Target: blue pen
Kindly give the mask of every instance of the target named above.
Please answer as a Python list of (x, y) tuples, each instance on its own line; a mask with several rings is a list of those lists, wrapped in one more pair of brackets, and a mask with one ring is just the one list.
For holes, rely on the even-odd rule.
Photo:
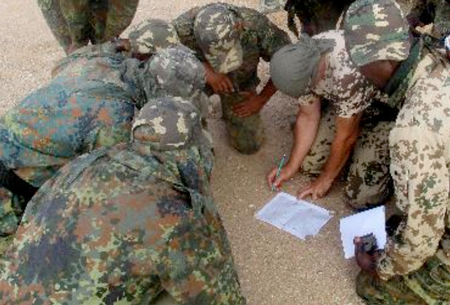
[[(284, 164), (286, 158), (286, 154), (284, 154), (281, 160), (277, 171), (275, 180), (278, 179), (279, 176), (281, 172), (281, 170)], [(272, 186), (272, 193), (275, 189), (275, 187), (273, 183)]]

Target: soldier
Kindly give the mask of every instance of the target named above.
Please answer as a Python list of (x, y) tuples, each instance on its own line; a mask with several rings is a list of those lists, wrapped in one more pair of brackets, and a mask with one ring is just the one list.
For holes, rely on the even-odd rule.
[[(368, 80), (357, 71), (357, 67), (352, 64), (345, 48), (345, 43), (342, 31), (329, 31), (310, 38), (304, 34), (297, 43), (281, 48), (273, 57), (271, 63), (271, 77), (276, 87), (282, 92), (299, 99), (300, 107), (294, 131), (294, 143), (289, 160), (277, 177), (278, 168), (274, 168), (268, 175), (268, 185), (279, 188), (283, 182), (293, 177), (300, 168), (309, 175), (319, 175), (317, 179), (298, 191), (299, 199), (311, 195), (314, 200), (326, 194), (349, 159), (352, 160), (348, 171), (345, 198), (346, 203), (357, 209), (379, 204), (385, 200), (390, 194), (388, 135), (392, 124), (381, 104), (372, 106), (363, 118), (363, 113), (371, 104), (373, 98), (380, 93)], [(360, 126), (362, 124), (362, 132), (357, 142)], [(356, 146), (352, 156), (352, 150)]]
[(213, 164), (212, 146), (200, 124), (200, 114), (190, 102), (177, 98), (166, 98), (151, 100), (142, 109), (133, 126), (131, 143), (123, 143), (108, 149), (104, 148), (78, 158), (68, 164), (36, 194), (27, 209), (15, 240), (2, 263), (0, 279), (0, 299), (2, 304), (52, 303), (69, 304), (149, 304), (163, 288), (180, 304), (245, 304), (245, 299), (241, 294), (229, 243), (211, 194), (210, 177)]
[(222, 103), (223, 117), (226, 122), (231, 145), (240, 152), (246, 154), (252, 154), (259, 150), (263, 141), (263, 129), (260, 111), (264, 105), (277, 90), (270, 79), (260, 93), (256, 94), (256, 88), (260, 81), (257, 75), (257, 67), (261, 57), (268, 62), (272, 55), (281, 47), (290, 42), (287, 34), (272, 23), (263, 15), (252, 9), (224, 4), (210, 4), (203, 7), (196, 7), (186, 12), (172, 22), (182, 43), (196, 52), (199, 59), (204, 63), (206, 70), (206, 81), (208, 86), (209, 94), (218, 93)]
[(348, 10), (344, 25), (346, 45), (352, 60), (363, 74), (388, 94), (390, 104), (397, 105), (400, 109), (395, 125), (390, 134), (391, 172), (394, 182), (397, 206), (401, 214), (401, 222), (380, 254), (363, 252), (361, 238), (355, 240), (357, 262), (362, 269), (356, 281), (357, 292), (369, 304), (449, 304), (450, 300), (450, 255), (449, 223), (450, 141), (450, 72), (447, 60), (433, 48), (428, 47), (421, 38), (411, 41), (408, 31), (408, 27), (397, 4), (391, 0), (357, 0)]
[[(1, 235), (13, 234), (28, 201), (39, 187), (67, 162), (79, 155), (100, 147), (113, 145), (128, 140), (135, 109), (143, 106), (149, 98), (170, 94), (193, 100), (204, 87), (205, 73), (203, 66), (188, 48), (180, 46), (161, 51), (142, 67), (140, 61), (115, 53), (114, 55), (77, 51), (62, 61), (56, 70), (57, 74), (49, 84), (33, 93), (8, 112), (0, 120), (0, 179), (0, 229)], [(18, 186), (17, 181), (27, 187)], [(178, 86), (171, 86), (176, 80)]]
[(135, 14), (139, 1), (135, 0), (128, 1), (124, 0), (116, 0), (112, 1), (104, 0), (38, 0), (38, 4), (47, 23), (58, 42), (68, 55), (77, 49), (87, 45), (89, 42), (96, 44), (106, 42), (120, 35), (130, 24)]

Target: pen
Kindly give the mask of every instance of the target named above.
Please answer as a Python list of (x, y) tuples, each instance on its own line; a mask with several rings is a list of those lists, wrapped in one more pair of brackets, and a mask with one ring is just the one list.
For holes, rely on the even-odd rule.
[[(282, 168), (284, 164), (286, 156), (286, 154), (283, 154), (283, 156), (281, 160), (277, 171), (275, 180), (278, 179), (279, 176)], [(272, 193), (275, 189), (274, 184), (272, 184)]]

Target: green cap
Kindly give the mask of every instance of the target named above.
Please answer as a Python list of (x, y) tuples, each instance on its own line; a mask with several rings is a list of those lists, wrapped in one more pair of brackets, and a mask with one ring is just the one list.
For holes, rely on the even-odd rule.
[(408, 57), (411, 45), (409, 39), (409, 28), (403, 16), (400, 8), (396, 2), (392, 0), (356, 0), (349, 8), (346, 14), (344, 22), (344, 34), (347, 48), (353, 62), (358, 66), (363, 66), (374, 61), (387, 60), (403, 61)]

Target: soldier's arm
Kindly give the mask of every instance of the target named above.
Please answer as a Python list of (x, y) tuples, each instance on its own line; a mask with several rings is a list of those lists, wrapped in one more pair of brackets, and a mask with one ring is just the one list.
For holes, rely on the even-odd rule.
[(362, 116), (362, 112), (349, 118), (337, 117), (336, 122), (336, 132), (331, 146), (330, 155), (322, 170), (322, 171), (318, 178), (309, 185), (299, 191), (298, 196), (299, 198), (303, 198), (309, 195), (311, 195), (314, 200), (323, 196), (327, 193), (330, 188), (349, 158), (353, 149), (359, 133), (359, 123)]
[(420, 268), (429, 257), (433, 256), (436, 252), (445, 227), (444, 220), (448, 203), (449, 185), (449, 175), (446, 160), (444, 159), (445, 141), (434, 133), (419, 127), (396, 127), (391, 132), (390, 138), (391, 144), (391, 172), (394, 182), (397, 201), (396, 205), (402, 211), (403, 220), (386, 246), (385, 251), (378, 263), (377, 273), (383, 280), (387, 280), (396, 275), (405, 275)]
[(292, 147), (288, 163), (283, 167), (278, 177), (277, 178), (278, 167), (273, 168), (267, 177), (269, 185), (277, 188), (281, 187), (281, 184), (295, 175), (302, 165), (304, 159), (310, 151), (316, 137), (321, 117), (321, 103), (320, 98), (312, 94), (309, 98), (309, 104), (301, 105), (298, 114), (294, 130), (293, 146)]

